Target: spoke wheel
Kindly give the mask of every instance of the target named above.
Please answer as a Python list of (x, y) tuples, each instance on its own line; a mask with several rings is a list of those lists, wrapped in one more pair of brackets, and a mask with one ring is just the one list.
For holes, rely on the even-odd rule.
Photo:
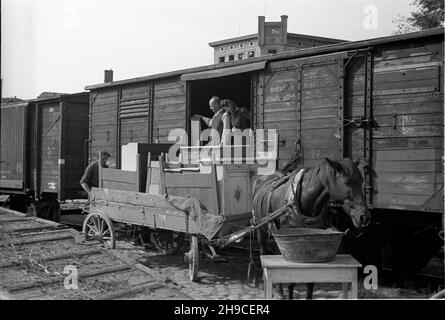
[(83, 230), (85, 237), (85, 241), (94, 240), (101, 242), (104, 246), (108, 248), (115, 249), (116, 238), (114, 228), (112, 223), (110, 219), (106, 216), (100, 212), (92, 212), (85, 218), (83, 226)]
[(199, 262), (199, 245), (198, 238), (195, 236), (191, 236), (190, 250), (188, 254), (189, 270), (189, 276), (191, 281), (195, 282), (198, 280)]
[(184, 233), (171, 231), (170, 230), (154, 229), (156, 230), (151, 230), (150, 235), (150, 239), (153, 244), (157, 249), (159, 251), (166, 255), (171, 255), (176, 253), (181, 247), (183, 243), (184, 239)]

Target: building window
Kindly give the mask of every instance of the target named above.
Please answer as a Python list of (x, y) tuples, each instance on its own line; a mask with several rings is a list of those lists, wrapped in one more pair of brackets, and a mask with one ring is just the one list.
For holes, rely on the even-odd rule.
[(250, 42), (250, 45), (253, 46), (253, 42)]
[(249, 51), (248, 54), (248, 58), (252, 58), (255, 57), (255, 51)]
[(230, 45), (230, 49), (233, 49), (234, 48), (233, 44), (231, 47)]
[(234, 59), (234, 55), (229, 55), (229, 61), (233, 61)]
[(277, 52), (277, 50), (275, 49), (269, 49), (268, 52), (270, 54), (276, 54)]
[(241, 60), (245, 58), (245, 54), (243, 53), (239, 53), (238, 56), (238, 60)]
[(219, 63), (221, 63), (225, 62), (225, 58), (226, 57), (222, 56), (220, 57), (219, 58)]
[(223, 47), (219, 50), (224, 51), (224, 48)]
[(244, 45), (242, 44), (240, 44), (241, 49)]

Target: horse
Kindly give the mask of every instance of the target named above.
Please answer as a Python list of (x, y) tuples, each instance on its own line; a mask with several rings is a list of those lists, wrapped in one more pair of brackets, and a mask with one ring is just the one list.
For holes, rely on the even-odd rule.
[[(355, 228), (361, 228), (367, 226), (370, 221), (369, 214), (366, 208), (363, 195), (363, 178), (359, 168), (360, 162), (354, 162), (347, 158), (336, 161), (327, 158), (318, 166), (305, 169), (299, 164), (299, 155), (295, 154), (281, 172), (258, 177), (254, 182), (252, 188), (254, 197), (253, 204), (253, 221), (257, 220), (274, 211), (286, 204), (290, 205), (290, 211), (276, 220), (271, 228), (311, 228), (324, 229), (332, 227), (332, 213), (329, 208), (332, 203), (341, 206), (350, 218)], [(266, 239), (267, 227), (257, 230), (257, 237), (260, 247), (261, 256), (267, 254)], [(314, 284), (307, 284), (307, 299), (311, 299)], [(288, 299), (292, 299), (295, 284), (289, 284)], [(279, 289), (282, 294), (282, 286), (280, 285)]]

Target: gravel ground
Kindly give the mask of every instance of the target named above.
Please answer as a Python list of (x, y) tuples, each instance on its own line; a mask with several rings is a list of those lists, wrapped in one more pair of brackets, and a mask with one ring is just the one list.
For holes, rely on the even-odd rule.
[[(155, 271), (161, 277), (178, 285), (181, 291), (195, 299), (202, 300), (202, 299), (247, 300), (264, 299), (261, 265), (258, 254), (254, 254), (255, 278), (247, 282), (247, 271), (249, 260), (249, 252), (241, 249), (230, 248), (218, 251), (220, 259), (212, 260), (203, 256), (200, 261), (198, 282), (190, 282), (189, 277), (188, 265), (184, 261), (185, 247), (172, 256), (161, 255), (153, 248), (144, 249), (144, 247), (135, 245), (128, 242), (118, 241), (117, 250), (122, 256), (134, 259)], [(358, 293), (359, 299), (429, 299), (435, 292), (428, 288), (415, 289), (409, 286), (404, 288), (379, 284), (378, 288), (368, 290), (363, 287), (363, 281), (359, 281), (359, 289)], [(342, 299), (341, 284), (316, 284), (314, 291), (314, 299)], [(306, 286), (302, 284), (296, 286), (294, 290), (294, 299), (304, 299)], [(279, 295), (275, 287), (274, 292), (274, 299), (286, 299)]]

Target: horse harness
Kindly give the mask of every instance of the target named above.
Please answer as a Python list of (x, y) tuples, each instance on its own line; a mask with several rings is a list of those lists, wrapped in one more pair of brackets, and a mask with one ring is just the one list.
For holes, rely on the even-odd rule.
[(300, 168), (298, 170), (294, 170), (291, 174), (280, 176), (266, 183), (257, 193), (254, 198), (254, 221), (261, 218), (260, 213), (265, 212), (267, 217), (272, 212), (270, 204), (271, 196), (276, 189), (284, 184), (289, 184), (289, 185), (285, 200), (290, 212), (285, 214), (290, 227), (319, 228), (323, 228), (327, 227), (328, 222), (324, 220), (325, 216), (322, 211), (322, 213), (315, 216), (307, 216), (302, 213), (300, 201), (304, 176), (306, 169)]

